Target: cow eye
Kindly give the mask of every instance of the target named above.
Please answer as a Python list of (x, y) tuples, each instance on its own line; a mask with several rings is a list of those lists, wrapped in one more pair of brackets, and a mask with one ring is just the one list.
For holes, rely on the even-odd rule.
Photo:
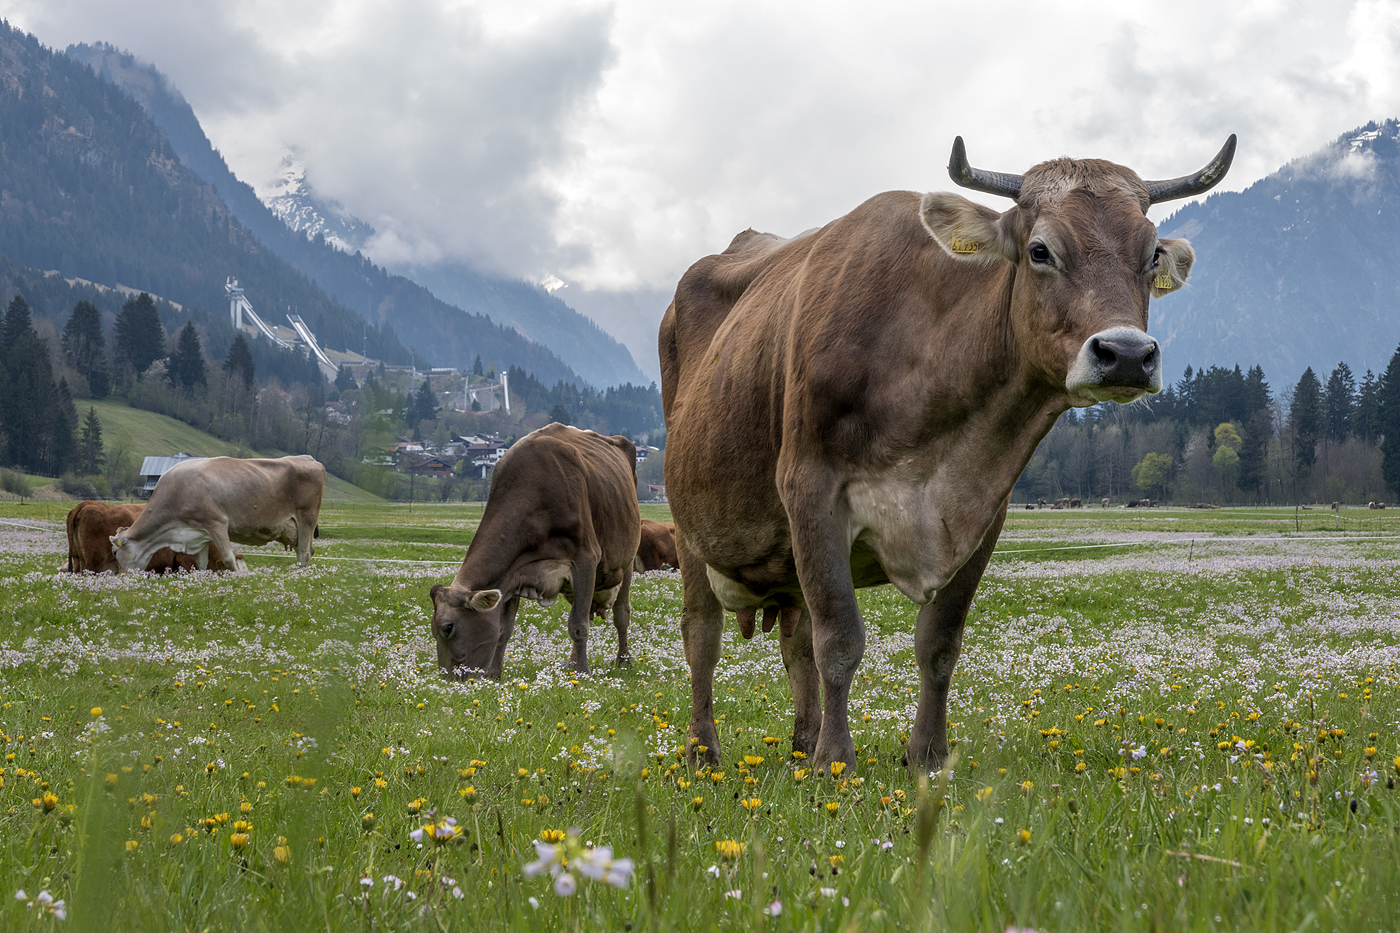
[(1042, 243), (1037, 242), (1032, 244), (1029, 248), (1029, 255), (1032, 262), (1036, 264), (1047, 264), (1051, 262), (1051, 254), (1048, 248)]
[(1159, 245), (1155, 250), (1154, 255), (1148, 267), (1149, 270), (1154, 270), (1159, 267), (1161, 258), (1163, 254), (1163, 250)]
[(442, 638), (445, 640), (451, 638), (454, 628), (454, 624), (449, 622), (441, 625), (439, 630)]

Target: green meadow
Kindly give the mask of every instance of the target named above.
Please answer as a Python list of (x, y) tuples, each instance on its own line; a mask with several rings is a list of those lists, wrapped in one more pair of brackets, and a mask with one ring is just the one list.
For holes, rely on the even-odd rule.
[(912, 605), (888, 587), (861, 593), (868, 643), (851, 706), (859, 762), (826, 772), (791, 754), (792, 703), (774, 635), (746, 641), (730, 626), (715, 697), (724, 764), (697, 771), (683, 758), (690, 692), (679, 632), (681, 585), (677, 573), (645, 574), (633, 584), (632, 667), (614, 669), (611, 625), (594, 624), (590, 676), (570, 675), (562, 604), (523, 607), (502, 682), (441, 680), (428, 630), (430, 585), (451, 579), (480, 516), (480, 506), (328, 502), (310, 569), (276, 547), (245, 549), (250, 575), (63, 575), (65, 501), (0, 501), (0, 765), (0, 930), (369, 930), (481, 928), (584, 930), (1400, 930), (1400, 572), (1400, 512), (1274, 509), (1014, 511), (972, 609), (950, 706), (952, 758), (941, 773), (911, 776), (900, 760), (918, 698)]

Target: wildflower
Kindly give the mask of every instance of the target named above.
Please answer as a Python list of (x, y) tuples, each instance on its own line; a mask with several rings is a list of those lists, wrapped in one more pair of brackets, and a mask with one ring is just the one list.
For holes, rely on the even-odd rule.
[(775, 900), (765, 908), (765, 913), (770, 916), (776, 917), (781, 915), (783, 908), (782, 902), (779, 900)]
[(765, 735), (762, 740), (765, 745), (771, 746), (776, 745), (780, 741), (777, 737), (769, 736)]
[(90, 713), (93, 717), (97, 717), (102, 715), (103, 711), (100, 706), (96, 706), (90, 709)]
[(240, 803), (240, 813), (247, 815), (251, 813), (253, 809), (253, 805), (248, 801), (245, 800)]
[(846, 769), (846, 763), (842, 761), (833, 761), (830, 765), (830, 772), (833, 777), (839, 776)]
[(350, 793), (353, 799), (357, 799), (361, 792), (361, 788), (357, 786), (350, 787)]
[(463, 833), (463, 829), (457, 825), (455, 818), (448, 817), (435, 823), (429, 823), (409, 833), (410, 838), (417, 842), (421, 842), (425, 835), (433, 842), (440, 845), (459, 838)]
[(734, 889), (724, 892), (724, 897), (727, 899), (733, 899), (737, 900), (742, 898), (743, 891), (739, 889)]
[(834, 817), (837, 813), (839, 809), (839, 803), (835, 801), (827, 803), (825, 808), (828, 815)]
[(239, 820), (234, 822), (233, 827), (234, 831), (240, 833), (249, 833), (252, 831), (253, 827), (250, 821)]
[(43, 890), (31, 901), (24, 890), (20, 889), (16, 892), (15, 899), (26, 903), (27, 908), (33, 908), (38, 907), (41, 913), (47, 913), (60, 921), (66, 918), (65, 900), (61, 899), (55, 900), (47, 890)]
[(125, 850), (128, 855), (136, 851), (139, 846), (139, 842), (135, 840), (127, 840), (125, 844)]
[(555, 843), (563, 841), (565, 837), (565, 833), (561, 830), (555, 829), (545, 829), (540, 832), (540, 838), (547, 843)]
[(176, 832), (170, 836), (169, 841), (170, 846), (176, 846), (184, 841), (184, 836), (180, 833)]
[(108, 773), (104, 779), (104, 784), (107, 789), (114, 789), (118, 781), (118, 775), (114, 773)]
[(426, 798), (420, 797), (408, 803), (407, 808), (410, 815), (415, 815), (420, 812), (424, 804), (426, 804)]
[(1087, 767), (1086, 763), (1083, 761), (1079, 761), (1081, 762), (1077, 762), (1074, 769), (1076, 773), (1081, 773), (1085, 771)]
[(277, 862), (281, 864), (285, 864), (289, 863), (291, 855), (289, 846), (283, 845), (279, 845), (274, 848), (274, 857)]
[(746, 851), (747, 844), (730, 839), (715, 842), (716, 849), (720, 859), (728, 861), (734, 861), (741, 857)]
[(1024, 781), (1021, 785), (1022, 791), (1028, 794), (1031, 792), (1034, 785), (1032, 781)]
[(993, 787), (987, 786), (976, 792), (976, 796), (979, 802), (986, 802), (992, 795), (994, 791)]
[(807, 779), (811, 772), (811, 769), (796, 769), (793, 773), (793, 777), (795, 782), (799, 783)]
[(632, 859), (626, 858), (613, 860), (612, 855), (613, 849), (607, 845), (583, 851), (574, 863), (579, 873), (595, 881), (600, 881), (619, 888), (627, 887), (635, 865)]
[(1022, 845), (1026, 845), (1031, 841), (1032, 835), (1028, 829), (1020, 829), (1017, 834), (1018, 842)]
[(761, 798), (753, 797), (744, 799), (741, 801), (741, 805), (747, 810), (751, 812), (755, 811), (761, 806), (762, 802)]
[(792, 751), (792, 759), (799, 761), (806, 759), (806, 753), (796, 750)]
[(250, 840), (250, 835), (247, 833), (236, 833), (229, 836), (230, 845), (236, 850), (241, 850), (247, 845)]
[(376, 818), (374, 813), (370, 812), (363, 815), (361, 819), (361, 825), (362, 831), (368, 832), (374, 830), (376, 823)]
[(723, 782), (725, 772), (721, 771), (715, 772), (710, 772), (710, 779), (716, 784)]
[(763, 763), (765, 759), (763, 756), (746, 755), (743, 760), (748, 767), (752, 768)]
[(460, 796), (468, 803), (474, 803), (477, 798), (477, 792), (473, 786), (469, 786), (459, 791)]

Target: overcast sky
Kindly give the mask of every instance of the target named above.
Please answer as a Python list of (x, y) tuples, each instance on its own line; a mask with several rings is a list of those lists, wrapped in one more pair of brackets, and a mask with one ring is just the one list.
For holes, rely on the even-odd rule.
[(380, 230), (374, 258), (387, 262), (455, 258), (537, 282), (550, 273), (595, 289), (668, 289), (689, 264), (749, 226), (788, 235), (829, 221), (882, 189), (946, 189), (950, 141), (961, 133), (974, 165), (1009, 172), (1058, 155), (1102, 157), (1130, 165), (1145, 177), (1172, 177), (1202, 166), (1232, 131), (1241, 137), (1235, 167), (1222, 187), (1237, 190), (1366, 120), (1400, 116), (1400, 1), (1180, 0), (1176, 2), (853, 2), (726, 0), (698, 3), (354, 0), (0, 0), (5, 17), (52, 47), (104, 40), (152, 62), (174, 80), (237, 175), (255, 185), (267, 180), (288, 148), (300, 153), (313, 186)]

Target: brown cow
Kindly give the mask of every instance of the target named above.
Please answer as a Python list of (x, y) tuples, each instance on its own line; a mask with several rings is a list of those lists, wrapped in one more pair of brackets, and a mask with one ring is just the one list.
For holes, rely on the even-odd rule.
[(968, 165), (961, 138), (955, 142), (950, 172), (959, 184), (1016, 199), (1003, 214), (950, 193), (885, 192), (823, 227), (790, 240), (746, 230), (723, 253), (699, 260), (681, 280), (658, 335), (667, 433), (666, 484), (677, 527), (684, 592), (682, 634), (693, 681), (688, 751), (719, 761), (712, 692), (726, 609), (737, 612), (742, 634), (750, 635), (760, 609), (765, 632), (781, 619), (781, 650), (795, 699), (794, 749), (809, 753), (817, 765), (856, 759), (847, 719), (849, 690), (866, 642), (854, 588), (891, 583), (921, 607), (914, 641), (923, 687), (907, 753), (911, 769), (940, 763), (946, 755), (946, 701), (968, 607), (1003, 525), (1012, 486), (1059, 415), (1071, 407), (1132, 400), (1161, 389), (1160, 348), (1146, 333), (1149, 299), (1181, 288), (1195, 256), (1187, 242), (1161, 239), (1145, 214), (1151, 203), (1205, 192), (1223, 177), (1234, 152), (1233, 136), (1208, 168), (1186, 178), (1154, 183), (1107, 161), (1059, 159), (1035, 166), (1023, 176), (980, 171)]
[(574, 670), (588, 672), (587, 643), (590, 617), (610, 611), (618, 634), (617, 664), (629, 663), (627, 633), (630, 620), (630, 584), (640, 536), (640, 515), (636, 497), (635, 448), (624, 436), (608, 437), (556, 423), (538, 429), (513, 445), (495, 467), (482, 520), (452, 584), (431, 586), (432, 626), (440, 666), (446, 674), (464, 676), (473, 669), (499, 680), (519, 601), (524, 597), (549, 606), (561, 592), (571, 604), (568, 623)]
[[(110, 537), (133, 523), (145, 507), (142, 503), (107, 503), (86, 499), (71, 508), (66, 520), (69, 548), (69, 558), (65, 569), (69, 572), (120, 573), (120, 568), (113, 553)], [(169, 548), (160, 548), (148, 561), (145, 571), (159, 574), (197, 569), (196, 559), (190, 555), (178, 554)], [(223, 561), (215, 561), (210, 568), (223, 571)]]
[(676, 551), (675, 532), (675, 525), (671, 523), (660, 523), (644, 519), (640, 523), (640, 541), (634, 564), (634, 572), (644, 572), (667, 568), (679, 569), (679, 563)]

